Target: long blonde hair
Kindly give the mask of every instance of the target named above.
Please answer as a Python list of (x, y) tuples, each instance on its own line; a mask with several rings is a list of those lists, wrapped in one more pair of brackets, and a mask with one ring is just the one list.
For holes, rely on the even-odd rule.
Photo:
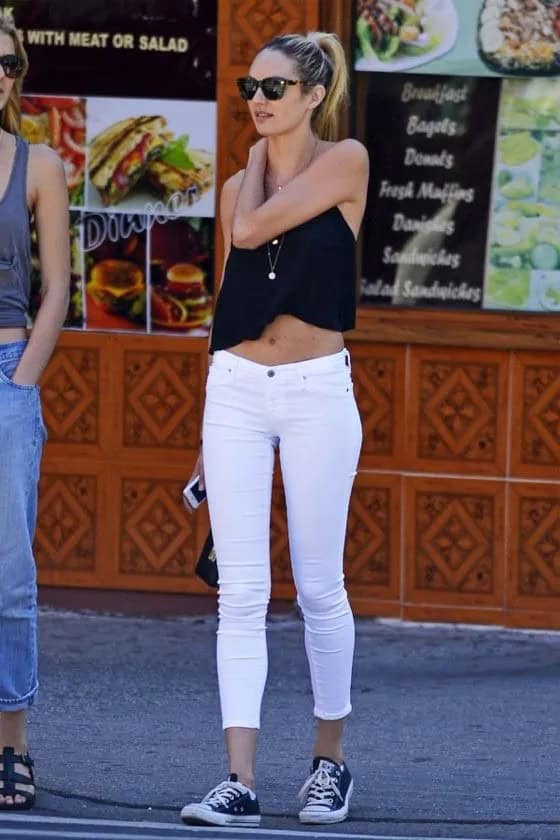
[(306, 82), (304, 89), (310, 90), (314, 86), (320, 84), (326, 88), (326, 96), (313, 113), (311, 125), (316, 135), (322, 139), (331, 141), (338, 139), (339, 111), (348, 94), (348, 72), (344, 49), (337, 35), (333, 33), (314, 31), (304, 36), (297, 34), (291, 34), (276, 36), (261, 49), (271, 49), (282, 53), (294, 62), (301, 80)]
[(14, 52), (22, 63), (23, 71), (15, 81), (8, 101), (0, 114), (0, 127), (11, 134), (20, 134), (21, 118), (21, 113), (20, 98), (22, 90), (23, 80), (28, 70), (29, 64), (27, 55), (17, 29), (12, 18), (0, 15), (0, 32), (11, 37), (14, 43)]

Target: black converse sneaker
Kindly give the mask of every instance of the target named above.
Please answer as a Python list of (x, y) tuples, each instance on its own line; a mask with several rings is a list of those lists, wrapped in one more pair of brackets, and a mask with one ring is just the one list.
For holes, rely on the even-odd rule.
[(340, 822), (346, 819), (348, 812), (349, 802), (353, 789), (353, 781), (350, 773), (345, 763), (339, 764), (330, 759), (318, 756), (313, 762), (311, 775), (303, 786), (298, 796), (303, 805), (299, 813), (300, 823), (323, 824)]
[(181, 811), (181, 818), (186, 824), (195, 825), (210, 825), (225, 826), (229, 825), (252, 826), (257, 826), (261, 819), (259, 803), (256, 795), (250, 788), (239, 782), (237, 774), (230, 774), (227, 780), (218, 785), (205, 796), (200, 803), (187, 804)]

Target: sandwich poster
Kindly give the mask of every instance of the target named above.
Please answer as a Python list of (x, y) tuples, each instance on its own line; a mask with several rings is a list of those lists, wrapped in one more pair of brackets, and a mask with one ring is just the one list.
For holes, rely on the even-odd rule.
[[(217, 9), (215, 0), (203, 4), (192, 0), (121, 0), (111, 6), (102, 0), (91, 0), (87, 5), (46, 4), (40, 0), (16, 0), (10, 8), (28, 51), (31, 69), (25, 83), (22, 105), (22, 135), (31, 143), (47, 143), (57, 151), (64, 163), (71, 207), (72, 292), (66, 327), (177, 333), (184, 335), (207, 335), (212, 317), (216, 134), (215, 74)], [(35, 252), (33, 305), (39, 305), (39, 260)]]
[(357, 70), (383, 72), (400, 72), (478, 76), (560, 76), (560, 0), (356, 0), (355, 65)]
[(88, 101), (87, 133), (88, 137), (88, 156), (86, 202), (88, 209), (114, 208), (124, 212), (179, 215), (213, 217), (215, 200), (214, 187), (215, 161), (216, 107), (214, 102), (179, 102), (171, 100), (93, 98)]

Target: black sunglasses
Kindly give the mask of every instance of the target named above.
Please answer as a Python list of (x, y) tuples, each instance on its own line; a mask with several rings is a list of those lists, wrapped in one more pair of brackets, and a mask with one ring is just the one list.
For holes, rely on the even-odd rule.
[(284, 95), (288, 85), (307, 84), (306, 82), (299, 80), (291, 80), (280, 77), (268, 77), (261, 80), (260, 81), (251, 76), (247, 76), (236, 79), (236, 81), (241, 98), (246, 101), (253, 99), (260, 87), (266, 99), (272, 101), (281, 99)]
[(11, 79), (16, 79), (23, 72), (23, 63), (17, 55), (13, 54), (9, 54), (0, 56), (0, 64), (6, 76)]

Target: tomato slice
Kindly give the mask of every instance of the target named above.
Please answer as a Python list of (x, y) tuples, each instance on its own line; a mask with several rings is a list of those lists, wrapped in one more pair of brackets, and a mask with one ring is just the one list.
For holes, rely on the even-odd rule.
[(63, 145), (73, 153), (82, 157), (85, 157), (85, 150), (82, 146), (78, 145), (72, 137), (70, 131), (63, 131), (62, 135), (62, 139)]
[(61, 119), (60, 112), (55, 108), (51, 108), (49, 111), (49, 130), (51, 145), (55, 148), (59, 147), (61, 143)]

